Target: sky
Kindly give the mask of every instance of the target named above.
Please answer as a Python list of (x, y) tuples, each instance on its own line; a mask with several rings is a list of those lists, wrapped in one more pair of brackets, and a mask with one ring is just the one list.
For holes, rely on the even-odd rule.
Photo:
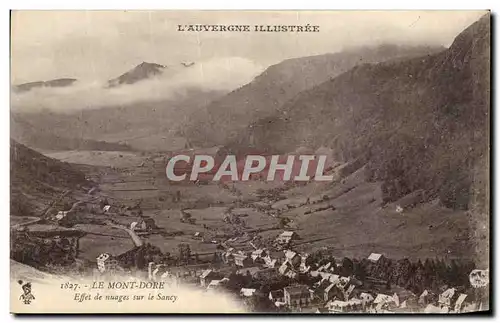
[[(482, 16), (486, 11), (266, 11), (116, 11), (13, 11), (11, 18), (11, 80), (12, 84), (66, 77), (87, 81), (104, 81), (118, 76), (144, 61), (176, 66), (183, 62), (196, 62), (211, 65), (215, 74), (221, 63), (230, 69), (237, 69), (239, 74), (251, 76), (268, 66), (289, 58), (336, 52), (346, 47), (384, 43), (398, 43), (425, 44), (449, 46), (455, 37), (464, 29)], [(177, 32), (177, 24), (200, 24), (319, 25), (319, 33), (267, 33)]]

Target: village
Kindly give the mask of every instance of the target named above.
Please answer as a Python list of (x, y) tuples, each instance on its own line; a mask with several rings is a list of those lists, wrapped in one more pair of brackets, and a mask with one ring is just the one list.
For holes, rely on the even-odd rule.
[[(276, 238), (273, 249), (261, 248), (246, 252), (229, 247), (215, 254), (211, 262), (194, 262), (189, 260), (183, 265), (172, 266), (167, 263), (148, 262), (146, 270), (141, 273), (144, 279), (167, 284), (167, 288), (171, 286), (186, 285), (212, 292), (230, 293), (239, 299), (253, 312), (350, 313), (400, 313), (411, 312), (434, 313), (460, 313), (480, 310), (488, 287), (487, 271), (475, 269), (467, 273), (468, 268), (455, 263), (449, 269), (441, 262), (426, 261), (424, 266), (421, 262), (413, 264), (407, 260), (395, 263), (380, 254), (372, 253), (365, 259), (354, 261), (348, 258), (336, 259), (330, 256), (328, 250), (311, 254), (301, 254), (289, 249), (299, 237), (293, 231), (285, 231)], [(103, 277), (113, 277), (124, 270), (112, 256), (104, 254), (97, 259), (98, 270), (93, 271), (97, 280)], [(445, 267), (443, 275), (454, 281), (456, 285), (446, 284), (436, 285), (436, 281), (430, 282), (429, 271), (439, 272), (440, 265)], [(406, 281), (406, 288), (393, 284)], [(387, 280), (385, 273), (391, 271)], [(464, 275), (457, 277), (450, 275)]]
[[(168, 186), (168, 194), (148, 187), (131, 188), (140, 179), (155, 176), (148, 164), (156, 165), (152, 158), (145, 158), (138, 168), (106, 170), (105, 179), (112, 178), (112, 184), (105, 184), (102, 177), (95, 181), (101, 183), (85, 189), (84, 193), (70, 199), (67, 192), (62, 192), (40, 216), (12, 226), (11, 259), (50, 271), (71, 271), (83, 276), (91, 275), (97, 281), (121, 275), (129, 275), (167, 286), (180, 285), (217, 293), (227, 293), (239, 299), (252, 312), (315, 313), (461, 313), (482, 310), (488, 303), (488, 269), (476, 268), (474, 262), (456, 257), (394, 258), (374, 249), (356, 257), (331, 241), (327, 231), (303, 229), (312, 217), (335, 223), (331, 215), (347, 209), (352, 221), (354, 213), (346, 202), (373, 205), (375, 198), (370, 196), (359, 198), (348, 195), (364, 185), (360, 165), (329, 165), (328, 172), (337, 178), (334, 188), (305, 196), (300, 190), (312, 184), (306, 183), (296, 186), (283, 183), (270, 185), (257, 180), (239, 185), (232, 183), (186, 183)], [(416, 192), (387, 207), (398, 220), (422, 198), (422, 192)], [(215, 192), (226, 195), (221, 200), (200, 205), (200, 200)], [(282, 194), (295, 189), (300, 192), (296, 198), (284, 198)], [(251, 184), (253, 197), (249, 199), (244, 190)]]
[[(424, 262), (413, 263), (406, 259), (395, 262), (378, 253), (372, 253), (364, 259), (335, 258), (328, 248), (312, 253), (293, 252), (294, 244), (302, 239), (293, 231), (284, 230), (269, 245), (259, 240), (248, 241), (252, 249), (240, 250), (232, 246), (233, 239), (222, 242), (210, 260), (204, 260), (190, 253), (189, 245), (182, 246), (177, 257), (168, 256), (141, 239), (140, 234), (155, 229), (154, 221), (133, 222), (129, 228), (122, 226), (135, 244), (135, 248), (124, 254), (116, 256), (105, 253), (97, 257), (92, 273), (95, 280), (122, 274), (132, 274), (163, 288), (185, 285), (213, 292), (231, 293), (238, 298), (253, 312), (348, 313), (397, 313), (412, 312), (435, 313), (460, 313), (480, 310), (488, 287), (488, 271), (474, 269), (474, 265), (454, 262), (448, 267), (443, 261), (428, 259)], [(45, 241), (58, 241), (63, 247), (64, 260), (61, 264), (69, 264), (68, 255), (77, 256), (78, 239), (85, 234), (74, 229), (47, 230), (48, 224), (28, 227), (35, 236), (39, 229)], [(54, 249), (50, 249), (50, 260), (55, 261)], [(203, 240), (202, 234), (198, 231), (196, 237)]]

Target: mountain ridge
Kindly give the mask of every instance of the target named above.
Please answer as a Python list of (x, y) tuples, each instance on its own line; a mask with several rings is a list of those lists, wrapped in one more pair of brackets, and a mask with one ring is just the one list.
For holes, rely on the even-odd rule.
[(348, 49), (342, 52), (288, 59), (269, 67), (251, 82), (233, 91), (208, 105), (204, 116), (194, 116), (195, 122), (185, 125), (187, 136), (198, 145), (205, 146), (224, 144), (236, 139), (241, 131), (245, 129), (248, 124), (260, 118), (271, 116), (284, 104), (295, 97), (299, 93), (334, 77), (363, 62), (374, 62), (411, 57), (433, 53), (443, 50), (445, 48), (426, 46), (401, 46), (389, 44), (385, 44), (377, 46), (364, 46)]
[(339, 160), (347, 161), (363, 157), (370, 171), (369, 180), (385, 182), (385, 200), (393, 201), (417, 189), (427, 189), (430, 197), (440, 197), (448, 207), (468, 208), (470, 204), (469, 192), (474, 185), (470, 172), (474, 165), (488, 155), (488, 141), (484, 134), (488, 127), (489, 105), (489, 14), (458, 35), (452, 45), (446, 50), (433, 55), (414, 58), (403, 61), (360, 65), (336, 77), (302, 93), (292, 100), (274, 116), (262, 119), (251, 125), (234, 145), (238, 146), (253, 145), (274, 152), (287, 152), (301, 146), (316, 148), (322, 146), (331, 147)]
[(133, 84), (140, 81), (162, 74), (167, 67), (167, 66), (154, 63), (143, 62), (132, 69), (117, 77), (108, 81), (108, 87), (115, 87), (126, 84)]
[(74, 78), (57, 78), (59, 79), (54, 79), (46, 81), (39, 81), (24, 83), (12, 86), (16, 92), (26, 92), (31, 90), (35, 88), (44, 87), (67, 87), (73, 85), (73, 83), (77, 82), (78, 80)]

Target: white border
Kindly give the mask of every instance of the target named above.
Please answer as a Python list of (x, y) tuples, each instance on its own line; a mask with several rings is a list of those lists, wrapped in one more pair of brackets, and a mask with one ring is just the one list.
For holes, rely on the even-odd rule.
[[(326, 2), (316, 0), (300, 1), (293, 0), (281, 1), (257, 0), (249, 1), (227, 2), (213, 0), (209, 2), (200, 0), (166, 1), (143, 0), (139, 1), (123, 0), (117, 2), (98, 0), (88, 0), (84, 2), (52, 1), (30, 1), (19, 0), (15, 1), (2, 1), (2, 9), (0, 22), (2, 39), (0, 43), (5, 71), (9, 71), (9, 9), (40, 9), (44, 10), (55, 9), (130, 9), (206, 9), (210, 10), (219, 9), (241, 10), (246, 9), (261, 10), (280, 9), (341, 10), (353, 9), (398, 10), (427, 9), (438, 10), (442, 9), (453, 10), (482, 9), (492, 9), (493, 13), (497, 13), (500, 2), (495, 0), (453, 1), (424, 0), (408, 2), (396, 1), (361, 1), (357, 0)], [(9, 139), (10, 135), (9, 130), (9, 73), (4, 72), (1, 78), (1, 93), (2, 103), (0, 111), (0, 130), (2, 134), (0, 142), (2, 181), (0, 196), (3, 214), (1, 218), (5, 232), (1, 236), (2, 240), (0, 244), (2, 252), (1, 258), (4, 262), (1, 268), (4, 292), (0, 293), (3, 317), (1, 321), (15, 319), (9, 312), (8, 288), (9, 266), (8, 262), (9, 246), (9, 236), (7, 232), (9, 217)], [(96, 322), (101, 322), (126, 319), (126, 317), (72, 317), (71, 320), (77, 322), (90, 319)], [(196, 318), (182, 317), (165, 317), (161, 320), (180, 321), (197, 319), (206, 320), (217, 320), (219, 317), (200, 317)], [(260, 321), (281, 321), (289, 319), (289, 317), (276, 317), (256, 317)], [(414, 320), (438, 321), (441, 317), (418, 317)], [(494, 308), (498, 309), (498, 296), (495, 289)], [(490, 246), (492, 251), (496, 250), (498, 240), (494, 238), (494, 245)], [(381, 321), (387, 317), (371, 317), (370, 319)], [(495, 142), (498, 142), (498, 132), (495, 128), (494, 134)], [(37, 317), (30, 320), (34, 322), (40, 321), (44, 318)], [(241, 317), (233, 318), (229, 317), (223, 319), (234, 320), (245, 319)], [(492, 200), (498, 200), (499, 195), (496, 191)], [(349, 320), (363, 319), (368, 317), (353, 317)], [(498, 39), (496, 33), (492, 33), (496, 44)], [(498, 219), (495, 223), (496, 232), (498, 232)], [(69, 317), (60, 317), (59, 320), (69, 320)], [(495, 124), (500, 122), (497, 112)], [(494, 182), (498, 183), (498, 174), (494, 177)], [(346, 319), (330, 317), (326, 319)], [(495, 76), (495, 84), (498, 84), (498, 80)], [(308, 319), (302, 316), (299, 320)], [(496, 52), (492, 60), (498, 56)], [(478, 320), (479, 316), (471, 319)], [(132, 315), (129, 319), (136, 319)], [(497, 268), (495, 274), (499, 273)]]

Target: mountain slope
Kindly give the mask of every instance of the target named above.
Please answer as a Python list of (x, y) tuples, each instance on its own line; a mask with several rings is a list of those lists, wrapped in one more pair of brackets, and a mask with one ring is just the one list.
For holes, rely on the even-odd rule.
[(185, 135), (196, 144), (201, 145), (225, 144), (237, 138), (240, 131), (245, 129), (248, 124), (260, 118), (273, 115), (282, 105), (294, 97), (300, 92), (322, 83), (346, 71), (359, 64), (384, 61), (394, 59), (424, 55), (436, 52), (445, 48), (418, 47), (389, 45), (382, 45), (377, 47), (363, 47), (347, 50), (339, 53), (289, 59), (270, 67), (250, 83), (213, 102), (207, 107), (204, 115), (197, 114), (192, 118), (196, 121), (186, 125)]
[(55, 134), (50, 124), (36, 126), (39, 120), (37, 121), (38, 116), (31, 118), (27, 115), (19, 115), (15, 113), (11, 113), (11, 137), (22, 144), (39, 149), (54, 150), (86, 150), (117, 151), (126, 151), (131, 150), (131, 147), (125, 144), (113, 143), (85, 138), (80, 138), (77, 133), (65, 133)]
[[(14, 101), (11, 108), (11, 137), (16, 140), (30, 147), (48, 150), (107, 150), (124, 151), (132, 149), (147, 150), (166, 150), (183, 148), (186, 144), (185, 138), (175, 132), (186, 120), (217, 97), (225, 94), (229, 91), (202, 85), (193, 80), (193, 67), (198, 66), (193, 62), (185, 62), (168, 66), (143, 62), (124, 74), (108, 82), (108, 86), (96, 90), (92, 87), (77, 87), (59, 98), (59, 93), (52, 93), (33, 98), (20, 97), (18, 101)], [(156, 84), (133, 84), (145, 80), (149, 80)], [(57, 109), (51, 108), (55, 101)], [(161, 95), (150, 95), (156, 91)], [(146, 90), (150, 85), (154, 90)], [(91, 99), (88, 103), (86, 93)]]
[[(239, 139), (239, 145), (251, 144), (275, 152), (293, 151), (297, 147), (304, 146), (314, 148), (322, 146), (333, 147), (338, 159), (346, 161), (362, 158), (368, 165), (368, 180), (384, 182), (384, 200), (391, 201), (417, 189), (427, 189), (429, 198), (439, 196), (448, 207), (469, 208), (472, 188), (480, 178), (471, 176), (474, 166), (489, 155), (489, 119), (490, 17), (486, 15), (457, 36), (450, 48), (437, 54), (403, 61), (361, 65), (325, 83), (303, 92), (281, 109), (277, 115), (262, 119), (250, 127)], [(486, 190), (475, 188), (484, 194)]]
[(13, 138), (31, 147), (43, 149), (64, 150), (120, 150), (124, 151), (132, 149), (143, 150), (166, 150), (184, 148), (185, 140), (174, 131), (190, 114), (206, 105), (211, 101), (222, 94), (218, 91), (206, 91), (195, 88), (188, 88), (185, 92), (167, 100), (139, 102), (120, 106), (113, 106), (63, 113), (47, 111), (29, 113), (25, 112), (11, 112), (11, 134)]
[(108, 80), (108, 87), (115, 87), (124, 84), (133, 84), (139, 81), (150, 78), (150, 77), (161, 74), (166, 67), (166, 66), (154, 63), (141, 62), (138, 66), (114, 79)]
[(17, 85), (14, 86), (14, 90), (18, 92), (25, 92), (29, 91), (34, 88), (45, 87), (65, 87), (73, 85), (73, 83), (77, 81), (77, 79), (69, 78), (60, 78), (62, 79), (57, 79), (46, 81), (40, 81), (25, 83)]
[(42, 210), (50, 204), (55, 197), (68, 190), (80, 190), (86, 187), (90, 187), (92, 183), (86, 180), (85, 175), (73, 165), (56, 160), (45, 156), (11, 139), (10, 146), (10, 187), (11, 191), (10, 202), (10, 209), (11, 215), (22, 216), (26, 216), (41, 215), (33, 213)]

